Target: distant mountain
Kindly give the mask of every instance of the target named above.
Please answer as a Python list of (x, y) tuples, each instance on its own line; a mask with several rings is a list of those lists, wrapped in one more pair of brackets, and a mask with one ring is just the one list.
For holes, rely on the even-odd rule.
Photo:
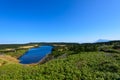
[(94, 43), (105, 42), (109, 42), (111, 40), (103, 39), (99, 39)]

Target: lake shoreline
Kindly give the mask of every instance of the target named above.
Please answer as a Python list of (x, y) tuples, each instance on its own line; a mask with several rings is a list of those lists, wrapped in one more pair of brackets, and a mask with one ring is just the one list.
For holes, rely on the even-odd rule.
[[(47, 58), (48, 56), (52, 51), (52, 46), (43, 46), (36, 48), (32, 48), (28, 50), (25, 54), (18, 58), (19, 59), (21, 64), (34, 64), (35, 62), (35, 64), (39, 63), (43, 63)], [(32, 51), (32, 49), (33, 49), (33, 50)]]

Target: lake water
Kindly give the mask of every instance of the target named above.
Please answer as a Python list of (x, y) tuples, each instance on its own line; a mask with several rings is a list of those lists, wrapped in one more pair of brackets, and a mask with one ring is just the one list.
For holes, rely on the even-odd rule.
[(27, 51), (24, 55), (19, 58), (20, 62), (20, 63), (25, 64), (37, 63), (38, 62), (46, 56), (46, 55), (51, 53), (53, 47), (51, 46), (41, 46), (37, 48), (33, 48)]

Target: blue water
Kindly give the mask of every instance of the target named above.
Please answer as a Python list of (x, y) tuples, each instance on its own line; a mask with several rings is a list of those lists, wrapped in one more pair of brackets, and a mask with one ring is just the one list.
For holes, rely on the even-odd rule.
[(42, 47), (34, 48), (33, 48), (27, 51), (24, 55), (19, 58), (20, 62), (20, 63), (25, 64), (37, 63), (38, 62), (42, 59), (44, 58), (42, 57), (44, 57), (48, 54), (50, 54), (52, 50), (52, 46), (40, 46)]

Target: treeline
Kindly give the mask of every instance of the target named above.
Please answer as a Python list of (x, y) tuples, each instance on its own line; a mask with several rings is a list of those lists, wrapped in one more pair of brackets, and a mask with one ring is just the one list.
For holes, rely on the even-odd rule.
[(31, 44), (0, 44), (0, 51), (1, 49), (12, 48), (17, 48), (21, 46), (27, 46)]
[(30, 46), (38, 44), (38, 46), (41, 44), (35, 43), (37, 44), (33, 43), (27, 43), (25, 44), (0, 44), (0, 51), (1, 49), (12, 48), (19, 48), (21, 46)]
[(65, 45), (63, 46), (59, 46), (61, 44), (57, 44), (59, 45), (57, 46), (54, 46), (52, 54), (51, 53), (52, 57), (54, 57), (52, 56), (56, 57), (60, 56), (64, 54), (69, 54), (67, 55), (72, 54), (76, 54), (82, 52), (90, 52), (103, 51), (108, 52), (106, 51), (111, 52), (116, 52), (115, 48), (116, 49), (120, 49), (120, 41), (111, 41), (109, 42), (94, 43), (85, 43), (81, 44), (71, 43), (72, 44), (68, 43), (69, 44), (65, 43), (67, 44), (62, 43), (61, 45)]

